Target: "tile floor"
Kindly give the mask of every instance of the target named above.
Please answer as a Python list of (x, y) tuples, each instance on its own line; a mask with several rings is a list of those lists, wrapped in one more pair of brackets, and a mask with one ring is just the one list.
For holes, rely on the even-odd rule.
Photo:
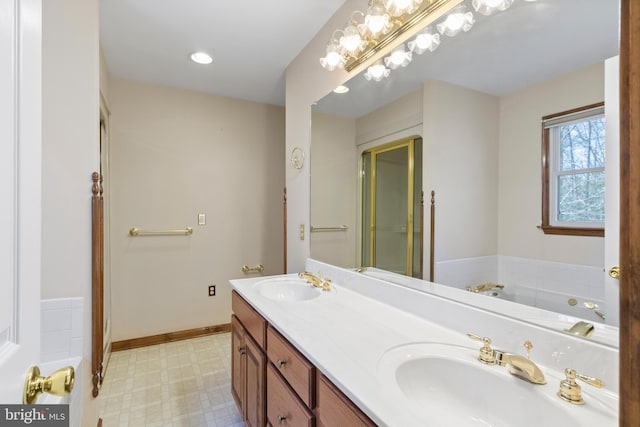
[(197, 426), (234, 427), (244, 426), (230, 391), (231, 365), (231, 333), (222, 333), (203, 337), (112, 353), (100, 396), (100, 415), (103, 420), (103, 427), (193, 427)]

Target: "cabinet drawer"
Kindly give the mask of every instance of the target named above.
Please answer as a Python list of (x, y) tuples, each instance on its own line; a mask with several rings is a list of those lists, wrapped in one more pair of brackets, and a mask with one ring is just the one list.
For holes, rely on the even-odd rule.
[(314, 397), (315, 387), (314, 383), (315, 375), (315, 367), (270, 325), (267, 326), (267, 354), (268, 358), (275, 367), (307, 406), (313, 408), (315, 401)]
[(262, 349), (266, 348), (265, 347), (266, 320), (256, 311), (234, 290), (232, 293), (232, 310), (240, 321), (244, 327)]
[(310, 427), (314, 427), (315, 421), (313, 414), (310, 411), (286, 383), (271, 363), (269, 363), (267, 369), (267, 418), (269, 423), (274, 426)]

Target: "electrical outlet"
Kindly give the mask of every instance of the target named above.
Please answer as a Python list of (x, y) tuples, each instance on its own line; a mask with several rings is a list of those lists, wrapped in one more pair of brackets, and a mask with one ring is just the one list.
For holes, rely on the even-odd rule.
[(216, 285), (210, 285), (208, 288), (208, 295), (211, 296), (215, 296), (216, 294)]

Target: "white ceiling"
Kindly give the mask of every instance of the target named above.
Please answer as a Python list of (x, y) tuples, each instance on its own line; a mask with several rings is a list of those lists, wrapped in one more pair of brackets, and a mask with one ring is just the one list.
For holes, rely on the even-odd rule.
[[(284, 106), (284, 78), (286, 68), (342, 4), (345, 0), (281, 0), (269, 2), (257, 0), (100, 0), (100, 42), (111, 76), (204, 92), (235, 98)], [(316, 107), (325, 111), (357, 117), (419, 87), (427, 79), (438, 79), (496, 95), (508, 93), (598, 62), (618, 53), (618, 0), (538, 0), (534, 2), (516, 1), (508, 11), (489, 17), (476, 16), (477, 22), (470, 32), (453, 38), (443, 36), (440, 48), (433, 53), (414, 57), (414, 61), (405, 69), (392, 71), (390, 78), (376, 84), (356, 75), (348, 84), (353, 91), (337, 99), (326, 98)], [(202, 50), (214, 55), (214, 64), (206, 66), (197, 65), (187, 58), (195, 50)]]
[[(284, 106), (284, 70), (342, 4), (345, 0), (280, 0), (274, 1), (252, 0), (100, 0), (100, 42), (111, 76), (198, 91), (234, 98)], [(206, 51), (214, 57), (214, 63), (207, 66), (197, 65), (188, 59), (189, 54), (197, 50)]]

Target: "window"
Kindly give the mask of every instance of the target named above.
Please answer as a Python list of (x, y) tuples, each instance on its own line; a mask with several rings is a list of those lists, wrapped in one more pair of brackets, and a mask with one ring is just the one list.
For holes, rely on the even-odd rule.
[(604, 177), (605, 155), (605, 132), (604, 103), (599, 103), (547, 116), (542, 118), (543, 132), (543, 147), (542, 158), (543, 174), (542, 229), (547, 234), (556, 234), (598, 236), (604, 236), (604, 202), (605, 186)]

